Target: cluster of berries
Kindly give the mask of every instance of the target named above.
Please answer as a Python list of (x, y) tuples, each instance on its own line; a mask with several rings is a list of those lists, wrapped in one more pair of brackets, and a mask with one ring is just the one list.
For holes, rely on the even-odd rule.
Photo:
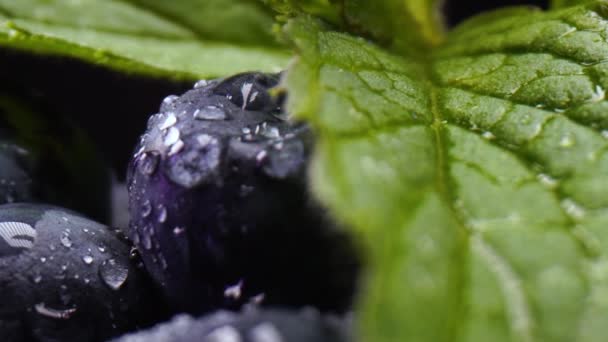
[[(128, 168), (127, 183), (130, 223), (118, 230), (93, 221), (107, 222), (110, 193), (109, 173), (85, 135), (73, 126), (36, 115), (36, 110), (25, 110), (0, 98), (0, 294), (0, 341), (105, 341), (116, 337), (118, 341), (249, 341), (254, 342), (349, 341), (347, 319), (355, 293), (360, 261), (351, 238), (327, 217), (326, 212), (309, 193), (306, 175), (315, 137), (307, 125), (291, 121), (283, 108), (284, 95), (277, 87), (280, 75), (246, 73), (223, 79), (197, 82), (193, 89), (180, 96), (169, 96), (162, 102), (159, 113), (151, 116)], [(173, 317), (172, 321), (144, 329)], [(61, 133), (48, 129), (60, 125)]]

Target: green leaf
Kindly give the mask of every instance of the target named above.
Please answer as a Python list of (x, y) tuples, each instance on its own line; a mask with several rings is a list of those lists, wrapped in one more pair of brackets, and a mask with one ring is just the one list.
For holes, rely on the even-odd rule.
[(79, 1), (63, 0), (0, 0), (0, 46), (30, 51), (40, 54), (51, 54), (73, 57), (128, 72), (135, 72), (164, 77), (187, 79), (218, 76), (249, 70), (277, 71), (286, 66), (289, 55), (273, 40), (271, 31), (272, 17), (257, 5), (254, 0), (178, 0), (174, 1), (150, 0), (83, 0)]
[(551, 0), (550, 3), (552, 8), (556, 8), (555, 9), (568, 7), (582, 4), (590, 2), (590, 0)]
[(285, 28), (300, 56), (288, 73), (289, 111), (313, 124), (319, 136), (312, 174), (315, 192), (339, 220), (352, 227), (365, 245), (369, 264), (358, 312), (362, 341), (471, 341), (603, 341), (608, 334), (608, 103), (604, 94), (608, 86), (608, 13), (605, 1), (597, 1), (586, 5), (548, 12), (527, 8), (509, 9), (477, 17), (457, 27), (433, 53), (417, 58), (393, 54), (363, 39), (334, 31), (321, 21), (303, 16), (291, 20)]
[(322, 18), (339, 29), (359, 35), (369, 37), (383, 46), (409, 55), (424, 53), (428, 47), (438, 44), (443, 39), (444, 31), (444, 24), (440, 9), (443, 2), (439, 0), (384, 0), (380, 1), (366, 0), (348, 0), (337, 2), (326, 0), (307, 0), (303, 1), (289, 0), (264, 0), (281, 13), (289, 15), (296, 15), (303, 12)]

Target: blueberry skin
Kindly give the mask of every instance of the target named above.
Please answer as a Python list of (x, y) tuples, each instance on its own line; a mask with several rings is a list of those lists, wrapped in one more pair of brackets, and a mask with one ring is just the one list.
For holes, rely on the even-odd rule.
[(103, 341), (148, 324), (164, 316), (164, 304), (159, 302), (150, 281), (140, 269), (130, 261), (130, 247), (115, 231), (71, 211), (52, 206), (22, 203), (0, 205), (0, 341), (22, 342), (81, 341)]
[(225, 311), (221, 311), (202, 318), (196, 319), (184, 314), (174, 317), (170, 322), (161, 324), (147, 331), (127, 335), (113, 342), (159, 342), (163, 341), (182, 342), (337, 342), (351, 341), (348, 323), (333, 317), (325, 317), (312, 310), (307, 310), (299, 312), (284, 310), (250, 310), (238, 314)]
[(262, 305), (299, 307), (311, 305), (323, 311), (343, 312), (349, 309), (355, 291), (360, 262), (351, 239), (328, 219), (325, 212), (308, 193), (306, 172), (314, 140), (311, 130), (305, 125), (289, 121), (276, 98), (268, 90), (278, 83), (278, 75), (247, 73), (225, 79), (201, 82), (180, 97), (170, 96), (164, 100), (159, 113), (151, 117), (128, 171), (131, 223), (127, 234), (140, 250), (147, 269), (161, 286), (176, 310), (199, 314), (220, 308), (237, 309), (247, 302), (262, 300)]

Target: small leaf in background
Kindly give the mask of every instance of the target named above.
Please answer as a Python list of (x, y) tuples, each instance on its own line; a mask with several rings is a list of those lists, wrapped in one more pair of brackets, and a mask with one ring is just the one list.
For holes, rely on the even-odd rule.
[[(289, 56), (271, 37), (272, 16), (259, 7), (255, 1), (240, 0), (222, 1), (196, 1), (180, 0), (168, 2), (159, 0), (140, 1), (96, 0), (71, 1), (65, 0), (44, 1), (40, 0), (1, 0), (0, 5), (0, 45), (42, 54), (51, 54), (74, 57), (131, 73), (139, 73), (181, 79), (191, 79), (224, 75), (249, 70), (277, 71), (285, 67)], [(220, 2), (224, 8), (221, 15), (216, 15)]]
[(448, 34), (444, 42), (425, 55), (391, 53), (363, 39), (333, 30), (331, 25), (302, 15), (289, 21), (285, 29), (300, 56), (287, 75), (291, 113), (312, 123), (320, 136), (312, 175), (316, 192), (338, 219), (353, 227), (366, 246), (369, 268), (359, 307), (361, 341), (603, 341), (608, 333), (608, 142), (607, 62), (608, 58), (606, 3), (600, 0), (584, 5), (547, 12), (527, 8), (507, 9), (473, 18)]

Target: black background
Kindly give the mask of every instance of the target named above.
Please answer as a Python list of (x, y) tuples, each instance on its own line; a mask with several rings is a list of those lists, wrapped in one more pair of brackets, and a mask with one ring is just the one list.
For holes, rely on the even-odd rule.
[[(13, 91), (17, 89), (31, 97), (33, 101), (41, 102), (56, 112), (66, 114), (87, 130), (89, 134), (97, 143), (101, 152), (114, 168), (119, 178), (124, 178), (126, 165), (130, 157), (138, 136), (144, 131), (148, 116), (157, 112), (163, 97), (172, 94), (180, 94), (190, 87), (191, 83), (175, 83), (164, 80), (118, 73), (99, 67), (92, 66), (75, 60), (57, 57), (37, 56), (0, 48), (0, 91), (4, 88)], [(449, 25), (453, 26), (464, 19), (479, 12), (499, 7), (525, 4), (546, 7), (548, 1), (530, 1), (512, 0), (490, 1), (463, 1), (454, 0), (445, 2), (445, 11)]]

